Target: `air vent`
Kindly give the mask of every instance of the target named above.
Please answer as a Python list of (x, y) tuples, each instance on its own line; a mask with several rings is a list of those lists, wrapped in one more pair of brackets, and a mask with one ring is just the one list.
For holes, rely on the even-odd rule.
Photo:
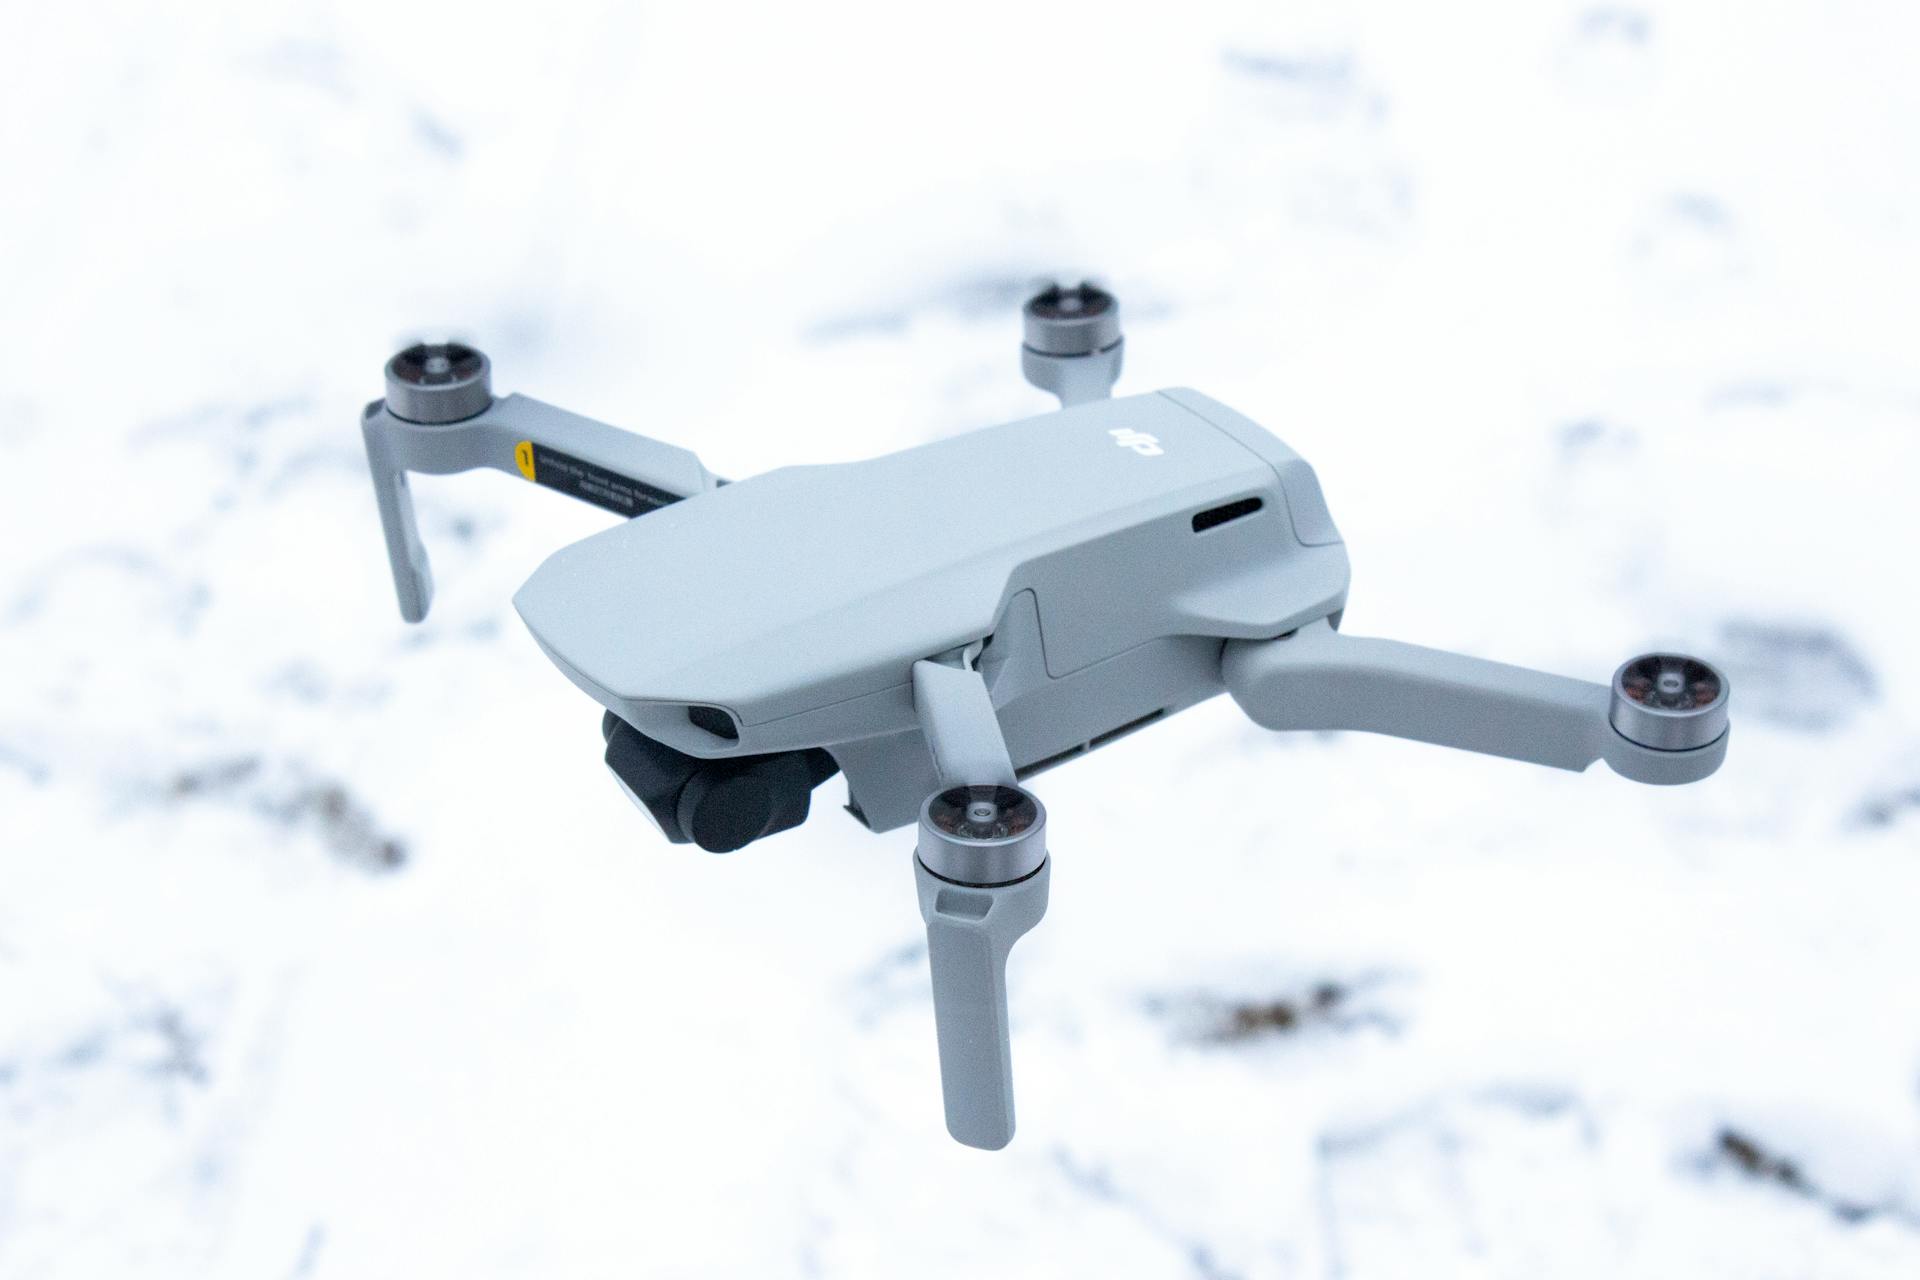
[(1165, 709), (1156, 709), (1150, 713), (1093, 737), (1090, 741), (1072, 746), (1065, 750), (1016, 769), (1016, 778), (1023, 781), (1087, 752), (1095, 750), (1131, 733), (1163, 717), (1166, 713)]
[(720, 708), (709, 706), (690, 706), (687, 711), (687, 717), (690, 723), (706, 732), (729, 742), (739, 741), (739, 731), (731, 716)]
[(1016, 780), (1024, 781), (1029, 778), (1085, 753), (1087, 749), (1087, 744), (1079, 744), (1016, 769)]
[(1201, 533), (1257, 512), (1263, 507), (1263, 500), (1256, 496), (1242, 499), (1196, 513), (1192, 518), (1192, 528), (1195, 533)]
[(1160, 719), (1165, 713), (1165, 709), (1156, 709), (1148, 714), (1099, 735), (1092, 739), (1088, 749), (1097, 749), (1132, 733)]

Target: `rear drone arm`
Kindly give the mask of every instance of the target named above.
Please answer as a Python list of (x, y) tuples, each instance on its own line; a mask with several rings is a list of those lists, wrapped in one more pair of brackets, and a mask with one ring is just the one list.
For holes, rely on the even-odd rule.
[(1675, 655), (1650, 655), (1630, 661), (1616, 673), (1612, 687), (1389, 640), (1346, 636), (1323, 619), (1277, 639), (1228, 642), (1223, 661), (1223, 677), (1233, 699), (1258, 725), (1275, 730), (1342, 729), (1379, 733), (1577, 771), (1602, 758), (1621, 775), (1642, 783), (1673, 784), (1696, 781), (1713, 773), (1724, 759), (1728, 734), (1726, 680), (1709, 666)]
[(522, 477), (631, 518), (719, 485), (693, 453), (520, 395), (492, 398), (487, 357), (461, 344), (417, 345), (395, 356), (387, 365), (387, 397), (364, 411), (362, 429), (398, 601), (405, 621), (422, 621), (430, 607), (433, 589), (429, 560), (418, 533), (407, 473), (446, 474), (488, 467)]

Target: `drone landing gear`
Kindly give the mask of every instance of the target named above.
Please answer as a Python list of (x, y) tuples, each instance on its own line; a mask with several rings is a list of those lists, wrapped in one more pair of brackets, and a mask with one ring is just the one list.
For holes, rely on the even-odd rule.
[(946, 1123), (951, 1136), (964, 1145), (996, 1151), (1010, 1143), (1015, 1130), (1006, 968), (1012, 945), (1038, 923), (1047, 909), (1051, 864), (1045, 847), (1045, 809), (1019, 785), (983, 678), (971, 665), (971, 649), (943, 661), (918, 661), (912, 669), (915, 711), (943, 785), (922, 807), (914, 867), (921, 912), (926, 925)]
[(1045, 811), (1034, 797), (1020, 788), (1005, 786), (957, 786), (931, 796), (922, 812), (915, 866), (920, 908), (926, 924), (946, 1122), (950, 1134), (964, 1145), (995, 1151), (1010, 1143), (1015, 1130), (1006, 969), (1012, 945), (1039, 922), (1047, 909), (1051, 866), (1044, 844)]

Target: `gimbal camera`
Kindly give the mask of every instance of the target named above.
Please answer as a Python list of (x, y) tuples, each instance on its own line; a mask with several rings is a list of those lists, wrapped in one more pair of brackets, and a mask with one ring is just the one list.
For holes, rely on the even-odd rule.
[(805, 821), (814, 787), (844, 773), (850, 814), (874, 833), (919, 823), (914, 873), (927, 931), (947, 1129), (962, 1144), (998, 1150), (1015, 1132), (1005, 977), (1009, 950), (1046, 912), (1050, 876), (1045, 809), (1025, 785), (1034, 775), (1224, 691), (1257, 723), (1272, 730), (1348, 729), (1386, 734), (1577, 771), (1600, 759), (1634, 782), (1677, 785), (1711, 775), (1727, 752), (1728, 683), (1711, 665), (1676, 653), (1631, 658), (1603, 685), (1338, 630), (1349, 585), (1349, 561), (1310, 464), (1251, 420), (1191, 389), (1110, 399), (1124, 347), (1112, 294), (1087, 284), (1048, 288), (1024, 303), (1023, 373), (1061, 401), (1060, 410), (854, 463), (789, 467), (729, 483), (710, 474), (693, 453), (518, 395), (493, 397), (486, 356), (460, 343), (410, 346), (386, 365), (386, 397), (365, 407), (362, 428), (402, 616), (413, 623), (427, 615), (433, 587), (406, 477), (494, 467), (629, 518), (553, 554), (519, 590), (513, 603), (549, 659), (604, 709), (605, 763), (669, 841), (729, 852)]

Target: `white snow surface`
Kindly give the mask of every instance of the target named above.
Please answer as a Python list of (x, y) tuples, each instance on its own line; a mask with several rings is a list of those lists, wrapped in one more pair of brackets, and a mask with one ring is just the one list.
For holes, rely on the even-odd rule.
[[(7, 6), (0, 121), (0, 1278), (335, 1277), (1920, 1277), (1920, 503), (1920, 16), (1900, 3), (694, 6), (206, 3)], [(1020, 1134), (1002, 1154), (961, 1149), (944, 1135), (909, 833), (868, 836), (823, 788), (807, 826), (723, 859), (662, 841), (600, 767), (596, 711), (540, 655), (507, 601), (540, 559), (608, 518), (491, 474), (417, 483), (441, 594), (421, 627), (397, 619), (355, 421), (396, 343), (440, 331), (481, 341), (510, 388), (691, 446), (720, 475), (868, 455), (1049, 407), (1017, 374), (1017, 300), (1036, 276), (1087, 270), (1116, 288), (1128, 319), (1126, 391), (1193, 385), (1265, 423), (1315, 464), (1355, 565), (1345, 626), (1601, 679), (1628, 653), (1678, 644), (1723, 661), (1736, 687), (1728, 765), (1699, 787), (1650, 789), (1359, 735), (1266, 736), (1219, 699), (1042, 778), (1055, 858), (1053, 909), (1012, 962)]]

